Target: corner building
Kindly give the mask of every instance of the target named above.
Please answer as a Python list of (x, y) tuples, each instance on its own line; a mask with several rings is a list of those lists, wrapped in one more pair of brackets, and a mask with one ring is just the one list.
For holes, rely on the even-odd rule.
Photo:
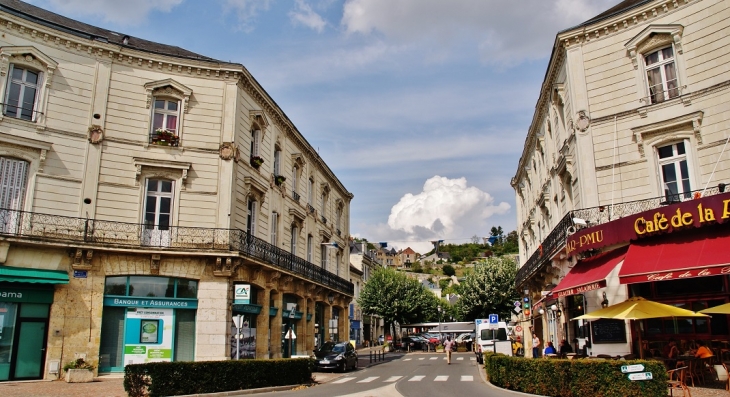
[[(237, 336), (240, 357), (274, 358), (311, 353), (316, 340), (341, 339), (349, 329), (345, 313), (354, 293), (349, 277), (349, 207), (353, 197), (269, 95), (242, 65), (217, 60), (174, 47), (87, 25), (16, 0), (0, 0), (0, 91), (3, 95), (0, 129), (0, 381), (55, 378), (64, 364), (80, 356), (98, 364), (98, 372), (122, 371), (126, 364), (150, 361), (226, 360), (236, 356)], [(247, 287), (247, 299), (234, 301), (234, 286)], [(241, 328), (238, 332), (231, 318), (241, 314)], [(298, 338), (284, 339), (291, 329)]]
[(730, 255), (725, 248), (730, 241), (730, 193), (726, 186), (730, 181), (730, 132), (727, 121), (730, 116), (730, 53), (724, 43), (730, 35), (730, 3), (720, 0), (624, 0), (592, 19), (558, 33), (519, 163), (512, 181), (516, 197), (521, 266), (516, 279), (518, 289), (529, 302), (530, 315), (516, 318), (523, 326), (528, 356), (531, 351), (531, 329), (545, 342), (557, 343), (564, 339), (589, 355), (658, 355), (671, 338), (685, 351), (696, 340), (703, 340), (720, 355), (729, 346), (729, 316), (721, 314), (704, 319), (658, 319), (637, 321), (635, 326), (624, 320), (580, 321), (572, 318), (637, 296), (696, 311), (730, 302)]

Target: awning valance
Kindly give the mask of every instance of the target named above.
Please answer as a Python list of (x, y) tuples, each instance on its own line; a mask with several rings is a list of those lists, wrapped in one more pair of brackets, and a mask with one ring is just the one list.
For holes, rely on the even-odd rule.
[(726, 274), (730, 274), (730, 229), (727, 225), (719, 225), (714, 227), (684, 233), (672, 234), (634, 243), (630, 247), (619, 274), (620, 282), (624, 284), (698, 277)]
[(552, 296), (557, 297), (579, 294), (588, 291), (604, 288), (607, 285), (605, 280), (608, 274), (624, 259), (628, 249), (628, 245), (614, 250), (597, 255), (581, 261), (575, 265), (552, 291)]
[(39, 269), (24, 268), (5, 266), (0, 266), (0, 282), (36, 283), (43, 284), (69, 284), (69, 277), (66, 271), (62, 271)]

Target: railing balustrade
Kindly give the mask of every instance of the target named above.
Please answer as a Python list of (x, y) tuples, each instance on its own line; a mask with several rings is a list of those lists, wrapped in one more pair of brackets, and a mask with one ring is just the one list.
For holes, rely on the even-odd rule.
[(214, 250), (237, 251), (243, 256), (258, 259), (277, 267), (350, 295), (354, 292), (353, 284), (293, 254), (251, 235), (240, 229), (226, 229), (148, 225), (61, 216), (4, 209), (0, 209), (0, 235), (42, 240), (72, 242), (91, 244), (101, 244), (107, 247), (129, 247), (184, 250)]

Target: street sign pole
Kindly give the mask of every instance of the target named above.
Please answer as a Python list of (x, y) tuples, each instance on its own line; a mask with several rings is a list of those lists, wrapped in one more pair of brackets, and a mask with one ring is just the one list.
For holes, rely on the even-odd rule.
[(234, 322), (236, 329), (236, 360), (240, 360), (240, 337), (241, 331), (240, 333), (242, 315), (239, 314), (234, 317)]

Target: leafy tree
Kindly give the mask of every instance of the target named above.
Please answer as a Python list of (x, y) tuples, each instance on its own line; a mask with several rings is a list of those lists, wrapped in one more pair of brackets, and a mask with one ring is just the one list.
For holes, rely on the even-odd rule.
[(439, 287), (442, 291), (442, 294), (444, 290), (448, 288), (451, 282), (451, 280), (449, 279), (440, 279), (439, 282)]
[(423, 271), (423, 269), (420, 262), (418, 260), (411, 265), (411, 271), (417, 273), (422, 273)]
[(442, 269), (443, 274), (450, 277), (455, 275), (455, 270), (453, 266), (448, 264), (447, 264), (443, 266)]
[(479, 318), (487, 318), (488, 314), (496, 313), (505, 318), (509, 317), (510, 311), (513, 307), (513, 301), (520, 299), (515, 287), (515, 279), (517, 270), (514, 258), (510, 256), (491, 257), (475, 265), (474, 272), (466, 276), (465, 280), (461, 284), (461, 292), (459, 301), (457, 302), (459, 317), (467, 321)]
[(390, 334), (395, 335), (394, 328), (395, 322), (404, 324), (424, 321), (437, 315), (438, 298), (432, 293), (426, 289), (415, 279), (408, 277), (405, 273), (389, 268), (379, 268), (373, 272), (370, 278), (365, 284), (361, 292), (358, 302), (364, 314), (381, 316), (389, 330), (394, 331)]

